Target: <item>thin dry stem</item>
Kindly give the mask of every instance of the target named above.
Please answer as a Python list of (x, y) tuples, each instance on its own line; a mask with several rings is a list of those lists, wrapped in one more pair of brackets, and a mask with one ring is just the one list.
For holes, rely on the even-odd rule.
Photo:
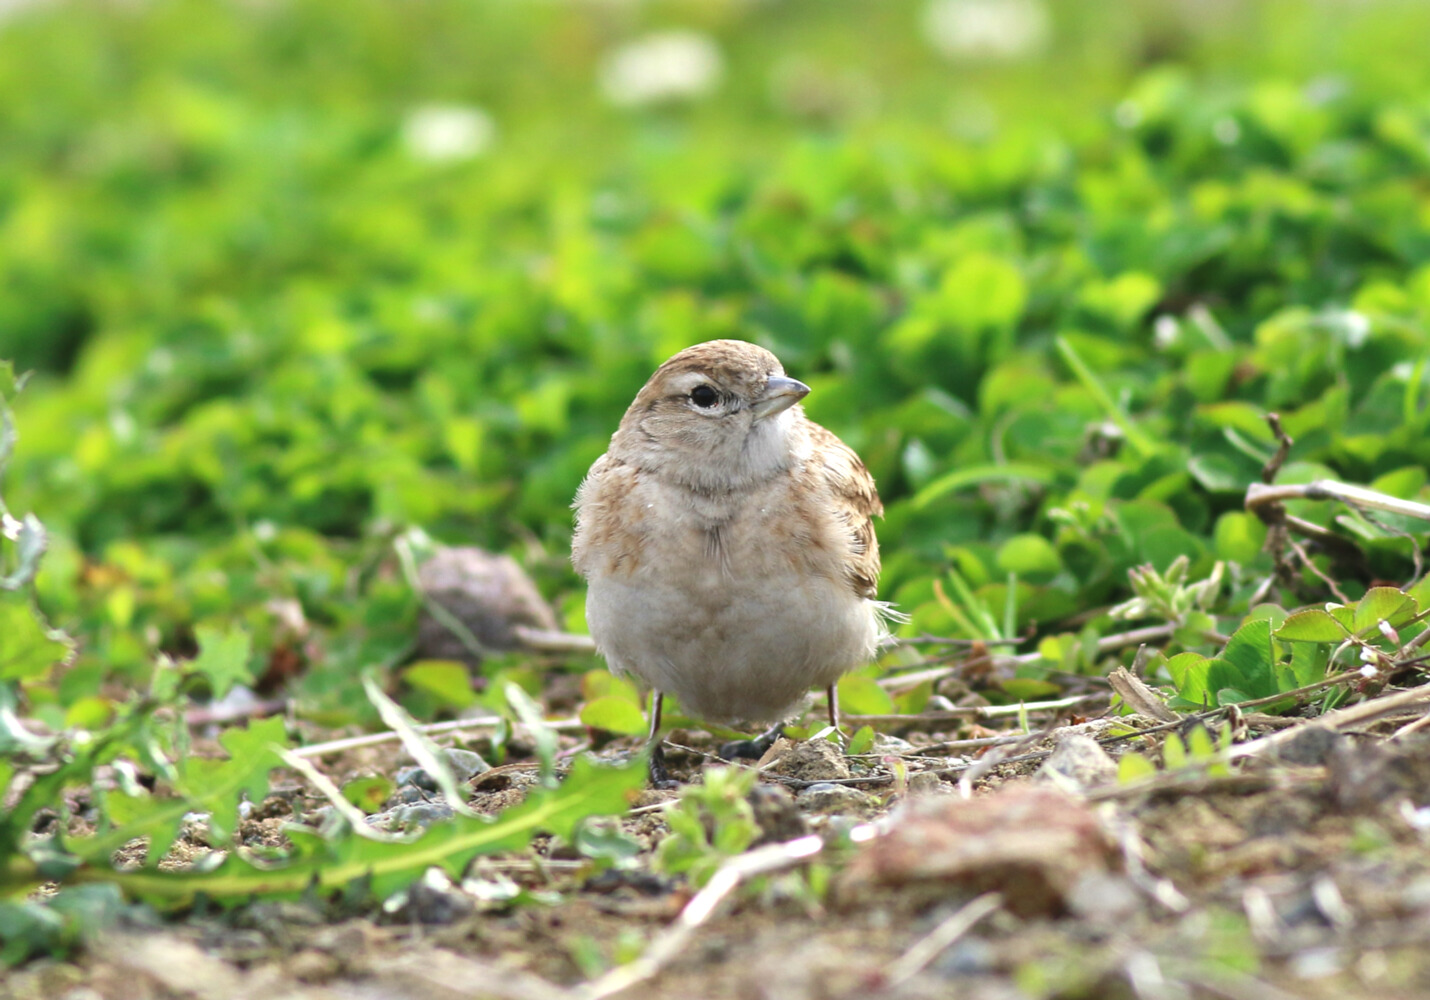
[(603, 1000), (653, 977), (685, 949), (693, 934), (713, 916), (722, 902), (746, 879), (802, 864), (822, 851), (824, 842), (815, 834), (788, 841), (760, 847), (728, 860), (716, 871), (709, 883), (690, 899), (675, 922), (656, 937), (641, 956), (633, 962), (614, 969), (587, 985), (579, 994), (585, 1000)]

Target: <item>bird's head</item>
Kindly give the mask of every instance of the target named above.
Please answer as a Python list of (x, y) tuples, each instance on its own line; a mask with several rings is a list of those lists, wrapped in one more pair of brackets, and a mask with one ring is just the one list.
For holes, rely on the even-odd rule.
[(797, 404), (810, 390), (804, 383), (786, 376), (778, 358), (762, 347), (737, 340), (718, 340), (695, 345), (676, 354), (657, 369), (630, 405), (612, 442), (611, 454), (645, 471), (700, 492), (722, 492), (752, 485), (786, 468), (792, 461), (792, 432), (804, 418)]

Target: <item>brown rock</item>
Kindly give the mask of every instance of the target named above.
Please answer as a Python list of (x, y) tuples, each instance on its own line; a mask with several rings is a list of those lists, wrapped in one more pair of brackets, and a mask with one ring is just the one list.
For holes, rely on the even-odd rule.
[(807, 824), (790, 792), (778, 785), (760, 784), (753, 787), (748, 796), (755, 820), (761, 831), (755, 845), (793, 840), (808, 833)]
[(1055, 738), (1056, 748), (1037, 773), (1034, 780), (1048, 783), (1067, 791), (1082, 792), (1117, 781), (1118, 765), (1095, 740), (1085, 734), (1062, 731)]
[(1430, 802), (1430, 745), (1430, 736), (1420, 733), (1399, 742), (1373, 742), (1342, 739), (1331, 745), (1326, 755), (1329, 792), (1338, 806), (1351, 812), (1374, 812), (1387, 806), (1398, 807), (1399, 802), (1407, 799), (1417, 807)]
[(303, 949), (288, 958), (284, 964), (286, 973), (299, 981), (306, 983), (326, 983), (338, 976), (341, 971), (341, 964), (337, 958), (330, 954), (316, 949)]
[[(473, 547), (440, 548), (418, 571), (419, 582), (427, 598), (441, 606), (469, 631), (483, 650), (511, 650), (521, 646), (513, 628), (518, 625), (547, 630), (557, 629), (555, 616), (521, 566), (509, 556), (493, 554)], [(457, 660), (475, 665), (480, 659), (454, 631), (424, 606), (418, 621), (418, 654), (420, 658)]]
[(1061, 792), (1046, 787), (1016, 787), (970, 800), (945, 796), (912, 799), (892, 817), (892, 831), (868, 844), (853, 860), (840, 881), (840, 897), (856, 900), (869, 886), (890, 886), (921, 890), (932, 896), (944, 896), (952, 885), (970, 892), (1000, 891), (1010, 910), (1025, 916), (1063, 912), (1075, 884), (1088, 873), (1112, 871), (1120, 856), (1090, 807)]
[(847, 778), (851, 776), (847, 760), (840, 748), (829, 740), (815, 739), (793, 742), (781, 737), (760, 761), (760, 767), (772, 773), (807, 781), (824, 781)]

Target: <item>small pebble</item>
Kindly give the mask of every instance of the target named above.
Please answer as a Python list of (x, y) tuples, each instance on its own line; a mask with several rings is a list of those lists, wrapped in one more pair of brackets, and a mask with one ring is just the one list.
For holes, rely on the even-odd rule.
[(871, 748), (872, 753), (900, 755), (915, 752), (917, 748), (910, 742), (898, 737), (882, 733), (877, 733)]
[(444, 802), (423, 802), (407, 805), (402, 805), (368, 817), (368, 822), (377, 828), (390, 831), (424, 828), (436, 823), (449, 819), (454, 815), (452, 808)]
[(808, 827), (792, 795), (783, 786), (762, 784), (751, 789), (748, 799), (761, 832), (756, 844), (774, 843), (796, 839), (808, 832)]
[(386, 804), (390, 807), (400, 805), (411, 804), (426, 801), (431, 793), (420, 788), (415, 785), (408, 785), (397, 788), (388, 799)]
[(440, 752), (443, 759), (452, 770), (459, 781), (465, 781), (476, 775), (490, 770), (490, 765), (476, 752), (459, 748), (445, 748)]
[(860, 812), (871, 811), (879, 807), (879, 800), (874, 796), (855, 787), (835, 784), (831, 782), (820, 782), (803, 789), (795, 799), (801, 809), (808, 812), (830, 813), (855, 811)]
[(820, 781), (850, 777), (849, 765), (841, 749), (826, 739), (813, 739), (795, 743), (782, 739), (777, 742), (760, 762), (760, 766), (773, 773), (805, 780)]
[(1054, 751), (1035, 776), (1035, 780), (1051, 783), (1067, 792), (1080, 792), (1116, 781), (1118, 772), (1118, 765), (1095, 740), (1084, 733), (1059, 733)]
[(908, 782), (908, 792), (912, 795), (948, 794), (955, 790), (953, 785), (945, 781), (938, 775), (931, 772), (920, 772), (910, 776)]
[(292, 977), (300, 982), (314, 984), (327, 982), (336, 977), (341, 970), (340, 962), (332, 955), (313, 949), (304, 949), (291, 956), (285, 964), (286, 971)]
[(1142, 908), (1142, 898), (1133, 884), (1125, 876), (1095, 871), (1085, 875), (1076, 882), (1069, 893), (1066, 901), (1069, 909), (1073, 914), (1088, 920), (1100, 923), (1120, 923)]
[(424, 768), (416, 766), (409, 766), (398, 769), (395, 780), (398, 787), (411, 786), (432, 792), (437, 791), (438, 787), (436, 783)]
[(415, 922), (427, 925), (451, 924), (473, 913), (476, 907), (475, 901), (456, 887), (445, 873), (437, 869), (429, 869), (419, 880), (389, 899), (382, 907), (385, 913), (403, 922)]
[(985, 975), (994, 971), (997, 964), (997, 952), (988, 941), (975, 937), (966, 937), (952, 944), (933, 964), (933, 971), (945, 977)]

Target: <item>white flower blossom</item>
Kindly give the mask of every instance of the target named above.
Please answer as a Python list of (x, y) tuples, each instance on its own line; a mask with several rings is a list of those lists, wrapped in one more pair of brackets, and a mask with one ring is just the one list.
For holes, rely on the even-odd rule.
[(460, 161), (478, 157), (490, 148), (496, 137), (496, 126), (490, 115), (475, 106), (434, 104), (417, 107), (407, 115), (403, 128), (404, 143), (411, 155), (421, 160), (436, 162)]
[(1336, 317), (1342, 327), (1347, 345), (1353, 349), (1362, 347), (1369, 337), (1371, 330), (1371, 322), (1365, 314), (1352, 310), (1346, 310)]
[(607, 57), (600, 71), (600, 86), (608, 99), (618, 106), (638, 106), (674, 100), (698, 98), (713, 91), (723, 77), (724, 61), (717, 44), (708, 36), (690, 31), (670, 31), (648, 35), (620, 47)]
[(1155, 346), (1160, 350), (1168, 350), (1179, 342), (1181, 334), (1181, 326), (1177, 319), (1171, 315), (1163, 314), (1156, 318), (1153, 325)]
[(1430, 831), (1430, 807), (1423, 807), (1417, 808), (1407, 799), (1403, 799), (1400, 803), (1400, 813), (1407, 823), (1418, 832), (1425, 832)]
[(936, 50), (948, 57), (980, 57), (996, 59), (1015, 59), (1035, 54), (1045, 48), (1051, 33), (1051, 20), (1043, 0), (932, 0), (925, 9), (923, 23), (925, 37)]
[(20, 14), (29, 8), (39, 6), (43, 0), (0, 0), (0, 21), (6, 20), (12, 16)]

